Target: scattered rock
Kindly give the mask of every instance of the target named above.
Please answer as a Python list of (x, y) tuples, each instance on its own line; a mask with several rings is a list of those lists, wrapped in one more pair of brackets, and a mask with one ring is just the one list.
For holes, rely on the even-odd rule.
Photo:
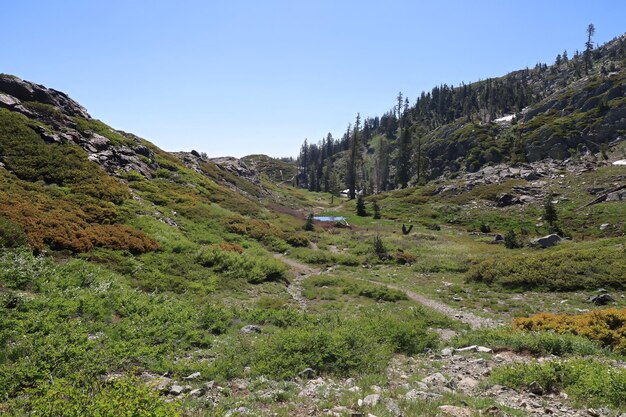
[(456, 417), (472, 417), (472, 410), (468, 408), (448, 405), (445, 405), (437, 407), (441, 416)]
[(393, 415), (398, 417), (402, 415), (402, 412), (398, 404), (398, 403), (391, 399), (387, 399), (386, 401), (385, 399), (385, 404), (388, 411)]
[(378, 394), (371, 394), (367, 396), (362, 400), (362, 405), (367, 406), (374, 406), (379, 404), (382, 397)]
[(196, 389), (194, 389), (189, 392), (189, 395), (193, 397), (199, 397), (203, 395), (204, 393), (204, 389), (200, 388)]
[(177, 385), (172, 385), (169, 389), (169, 393), (172, 395), (177, 396), (181, 394), (185, 391), (185, 388), (183, 386)]
[(422, 379), (421, 382), (425, 384), (429, 387), (434, 387), (445, 386), (448, 382), (448, 381), (444, 376), (444, 375), (440, 373), (436, 373), (431, 375), (430, 375)]
[(513, 194), (509, 193), (504, 193), (497, 196), (495, 202), (497, 207), (505, 207), (517, 204), (523, 204), (519, 197)]
[(603, 231), (609, 228), (610, 224), (606, 223), (600, 225), (599, 229)]
[(553, 246), (557, 244), (562, 240), (561, 237), (556, 234), (551, 234), (531, 241), (531, 245), (543, 248), (548, 248)]
[(248, 408), (244, 407), (239, 407), (239, 408), (232, 410), (227, 411), (224, 416), (227, 417), (231, 417), (237, 414), (235, 413), (237, 413), (240, 415), (246, 415), (250, 413), (250, 411)]
[(473, 390), (479, 386), (479, 382), (478, 380), (471, 377), (464, 377), (458, 381), (457, 386), (460, 390), (466, 391), (470, 391)]
[(454, 353), (455, 349), (451, 347), (447, 347), (443, 349), (442, 348), (441, 355), (444, 356), (452, 356)]
[(428, 392), (420, 390), (413, 389), (413, 390), (408, 391), (405, 396), (406, 401), (407, 400), (426, 399), (437, 399), (442, 397), (442, 395), (440, 394)]
[(528, 391), (534, 394), (538, 395), (542, 395), (544, 394), (544, 390), (542, 386), (536, 381), (534, 381), (530, 383), (528, 387)]
[(311, 379), (315, 378), (316, 374), (315, 370), (314, 370), (311, 368), (307, 368), (298, 373), (298, 376), (303, 379)]
[(258, 325), (246, 325), (240, 329), (240, 333), (244, 334), (255, 333), (261, 333), (262, 331), (262, 327)]
[(609, 294), (607, 293), (603, 293), (592, 297), (588, 299), (588, 302), (592, 303), (599, 306), (605, 305), (616, 300)]
[(201, 375), (201, 373), (199, 372), (195, 372), (185, 377), (182, 378), (185, 380), (190, 380), (199, 378)]

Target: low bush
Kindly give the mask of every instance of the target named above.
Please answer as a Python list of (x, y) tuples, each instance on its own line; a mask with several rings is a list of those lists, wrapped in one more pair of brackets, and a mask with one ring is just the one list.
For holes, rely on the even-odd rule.
[(244, 254), (233, 251), (227, 251), (219, 249), (215, 247), (207, 247), (199, 252), (196, 257), (196, 261), (202, 265), (211, 269), (228, 278), (237, 279), (244, 279), (249, 282), (255, 284), (267, 281), (279, 281), (288, 282), (288, 271), (286, 265), (280, 261), (269, 256), (264, 257), (250, 254)]
[(355, 296), (360, 296), (372, 299), (378, 301), (383, 301), (394, 302), (407, 299), (405, 293), (401, 291), (389, 288), (385, 286), (346, 278), (318, 276), (313, 276), (304, 282), (305, 289), (304, 294), (307, 298), (313, 299), (319, 296), (324, 297), (323, 291), (324, 287), (337, 288), (344, 294)]
[(581, 249), (563, 248), (556, 250), (546, 250), (521, 254), (488, 258), (471, 266), (466, 276), (467, 281), (481, 282), (487, 284), (495, 284), (507, 289), (527, 289), (536, 288), (554, 291), (572, 291), (582, 289), (603, 287), (626, 288), (626, 282), (623, 278), (626, 270), (626, 260), (623, 249), (616, 247), (600, 247), (595, 249)]
[(527, 318), (518, 318), (514, 320), (514, 327), (521, 330), (530, 331), (550, 331), (564, 335), (568, 334), (581, 336), (600, 343), (604, 346), (609, 347), (622, 354), (626, 353), (626, 309), (605, 309), (576, 315), (544, 313), (537, 314)]
[(509, 328), (499, 329), (478, 330), (470, 332), (458, 337), (453, 342), (454, 347), (463, 347), (473, 345), (480, 345), (487, 346), (495, 350), (508, 349), (518, 352), (527, 352), (538, 355), (562, 355), (566, 354), (587, 355), (604, 353), (602, 347), (597, 343), (583, 337), (569, 334), (558, 334), (554, 332), (528, 331), (516, 331)]
[[(18, 401), (14, 402), (15, 406), (25, 407), (19, 411), (42, 417), (78, 417), (87, 416), (110, 417), (172, 417), (183, 416), (177, 403), (167, 403), (155, 390), (145, 386), (141, 381), (131, 377), (124, 377), (106, 383), (96, 380), (73, 382), (63, 379), (57, 379), (29, 392), (29, 404), (22, 404)], [(9, 404), (9, 413), (13, 406)], [(0, 404), (0, 413), (3, 408)]]
[(27, 245), (27, 239), (26, 235), (21, 227), (17, 224), (8, 219), (0, 217), (0, 248), (16, 248)]
[(523, 389), (533, 382), (539, 383), (546, 392), (558, 392), (563, 390), (574, 399), (588, 406), (603, 406), (622, 407), (626, 405), (626, 370), (606, 363), (588, 359), (574, 359), (567, 361), (551, 361), (542, 363), (530, 362), (532, 363), (519, 362), (494, 369), (490, 377), (490, 381), (495, 384), (499, 384), (518, 389)]
[(342, 376), (378, 372), (384, 369), (393, 352), (408, 354), (414, 354), (437, 346), (438, 342), (437, 335), (427, 329), (423, 319), (412, 316), (404, 321), (389, 313), (372, 311), (356, 318), (341, 320), (336, 318), (311, 325), (281, 330), (261, 340), (255, 347), (253, 366), (253, 373), (277, 378), (292, 378), (305, 368), (311, 368), (320, 373)]

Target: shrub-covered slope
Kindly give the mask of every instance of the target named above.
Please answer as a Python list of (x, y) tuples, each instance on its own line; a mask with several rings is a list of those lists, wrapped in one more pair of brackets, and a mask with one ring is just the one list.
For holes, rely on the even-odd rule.
[(586, 152), (597, 153), (605, 150), (607, 145), (623, 138), (626, 127), (626, 34), (585, 54), (576, 54), (568, 59), (560, 55), (552, 66), (540, 63), (531, 69), (527, 68), (502, 76), (459, 86), (441, 85), (421, 94), (414, 103), (400, 93), (394, 108), (380, 117), (357, 118), (341, 138), (333, 138), (330, 134), (318, 143), (304, 143), (298, 161), (301, 167), (300, 184), (314, 190), (334, 191), (352, 187), (371, 193), (418, 184), (445, 174), (453, 174), (462, 171), (475, 172), (486, 164), (534, 162), (548, 158), (563, 160)]

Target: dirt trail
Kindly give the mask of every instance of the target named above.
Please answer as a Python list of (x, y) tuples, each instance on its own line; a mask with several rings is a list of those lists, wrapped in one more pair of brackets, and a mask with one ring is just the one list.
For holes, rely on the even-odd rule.
[(290, 268), (293, 278), (287, 288), (288, 292), (291, 296), (298, 304), (302, 310), (307, 310), (307, 301), (302, 294), (303, 289), (301, 284), (303, 280), (311, 276), (320, 274), (322, 272), (319, 268), (314, 268), (289, 258), (282, 254), (276, 253), (275, 252), (274, 257), (287, 264)]
[(405, 293), (408, 298), (414, 301), (454, 319), (458, 320), (469, 325), (472, 329), (497, 327), (501, 324), (495, 320), (478, 316), (472, 313), (452, 307), (441, 302), (433, 300), (422, 295), (402, 288), (395, 285), (359, 278), (358, 279), (374, 284), (401, 291)]
[[(469, 325), (472, 329), (496, 327), (501, 324), (495, 320), (478, 316), (472, 313), (455, 308), (441, 302), (433, 300), (422, 295), (402, 288), (392, 284), (378, 282), (361, 278), (357, 279), (377, 285), (385, 286), (389, 288), (404, 292), (409, 299), (443, 314), (453, 319), (458, 320)], [(294, 278), (287, 289), (294, 300), (299, 304), (302, 309), (306, 309), (307, 303), (306, 299), (302, 295), (302, 289), (301, 282), (308, 277), (323, 273), (320, 269), (312, 267), (295, 260), (288, 258), (282, 254), (274, 254), (274, 256), (289, 265)]]

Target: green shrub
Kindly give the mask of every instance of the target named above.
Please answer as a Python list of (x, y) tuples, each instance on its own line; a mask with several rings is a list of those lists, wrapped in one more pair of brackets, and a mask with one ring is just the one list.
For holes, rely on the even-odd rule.
[(209, 330), (212, 334), (217, 335), (225, 333), (230, 325), (233, 318), (233, 312), (222, 306), (207, 304), (202, 311), (200, 318), (202, 328)]
[(73, 383), (63, 379), (57, 379), (36, 389), (31, 391), (32, 399), (27, 407), (29, 412), (35, 415), (43, 417), (80, 417), (87, 416), (110, 417), (170, 417), (183, 416), (175, 403), (166, 403), (164, 398), (160, 397), (156, 391), (144, 386), (139, 380), (132, 378), (121, 378), (108, 383), (93, 381), (78, 383)]
[(306, 280), (304, 284), (305, 288), (304, 295), (308, 298), (312, 299), (320, 296), (324, 297), (322, 287), (331, 287), (338, 288), (344, 294), (369, 298), (378, 301), (394, 302), (407, 299), (406, 294), (399, 290), (389, 288), (383, 285), (379, 285), (372, 283), (347, 278), (324, 276), (314, 276)]
[(538, 382), (546, 392), (558, 392), (563, 390), (573, 398), (588, 406), (603, 406), (622, 407), (626, 405), (626, 370), (614, 366), (610, 364), (588, 359), (576, 359), (567, 361), (552, 361), (541, 363), (534, 362), (530, 363), (520, 362), (494, 369), (490, 378), (491, 383), (499, 384), (518, 389), (523, 389), (533, 382)]
[(501, 256), (483, 260), (471, 266), (466, 276), (467, 281), (481, 282), (487, 284), (495, 284), (508, 289), (523, 289), (538, 288), (556, 291), (572, 291), (576, 290), (602, 287), (625, 288), (626, 282), (623, 278), (626, 270), (626, 258), (622, 249), (615, 247), (600, 247), (592, 249), (576, 249), (565, 245), (561, 248), (530, 252), (518, 255)]
[(506, 234), (504, 238), (505, 247), (508, 249), (515, 249), (520, 248), (524, 245), (520, 242), (514, 230), (510, 229)]
[(330, 321), (324, 320), (316, 324), (281, 330), (260, 340), (255, 347), (256, 354), (252, 362), (254, 373), (277, 378), (292, 378), (305, 368), (311, 368), (320, 373), (342, 376), (378, 372), (384, 369), (393, 352), (408, 354), (414, 354), (437, 346), (438, 342), (437, 335), (427, 330), (424, 319), (413, 316), (401, 320), (396, 316), (380, 311), (370, 311), (360, 317), (344, 320), (334, 319)]
[(226, 277), (234, 279), (244, 279), (251, 283), (257, 284), (266, 281), (288, 281), (288, 271), (286, 265), (280, 261), (269, 256), (263, 257), (255, 255), (222, 250), (216, 247), (209, 247), (200, 251), (196, 257), (197, 262), (206, 267), (210, 268)]
[(0, 217), (0, 248), (15, 248), (27, 245), (27, 240), (26, 235), (21, 227), (17, 224), (5, 218)]
[(288, 233), (285, 238), (286, 242), (290, 245), (296, 247), (307, 247), (309, 244), (309, 240), (305, 233)]
[(465, 334), (456, 338), (453, 342), (454, 347), (463, 347), (471, 345), (479, 345), (488, 346), (495, 350), (504, 349), (510, 349), (517, 352), (527, 352), (539, 355), (545, 355), (549, 354), (556, 355), (572, 354), (581, 355), (588, 355), (606, 353), (599, 344), (583, 337), (569, 334), (560, 334), (553, 332), (545, 332), (537, 331), (533, 332), (519, 331), (515, 331), (510, 328), (503, 328), (499, 329), (477, 330)]

